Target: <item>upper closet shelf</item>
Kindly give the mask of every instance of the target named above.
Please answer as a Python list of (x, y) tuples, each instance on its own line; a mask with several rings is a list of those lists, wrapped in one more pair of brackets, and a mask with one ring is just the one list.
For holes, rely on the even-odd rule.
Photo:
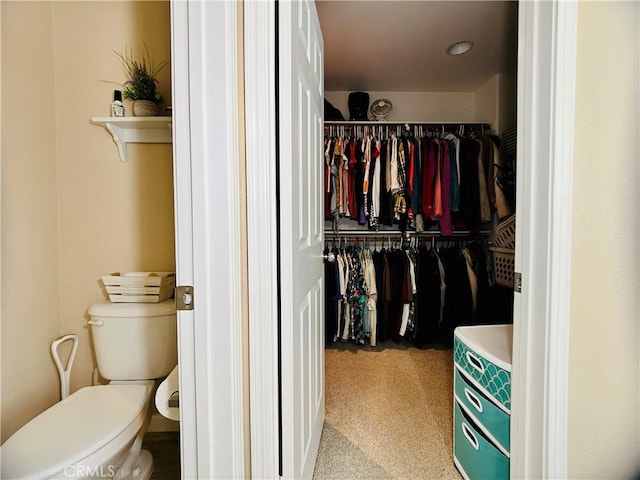
[(111, 134), (117, 146), (121, 161), (127, 162), (127, 143), (172, 143), (172, 117), (168, 116), (156, 116), (154, 117), (94, 117), (90, 120), (95, 124), (104, 126)]

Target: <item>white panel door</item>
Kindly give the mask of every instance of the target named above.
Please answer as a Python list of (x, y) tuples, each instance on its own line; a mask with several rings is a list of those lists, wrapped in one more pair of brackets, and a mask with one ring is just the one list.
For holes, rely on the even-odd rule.
[(279, 110), (279, 184), (281, 335), (282, 475), (287, 478), (312, 478), (324, 417), (324, 316), (322, 252), (323, 248), (322, 184), (323, 86), (323, 41), (314, 1), (278, 2), (279, 70), (278, 74)]

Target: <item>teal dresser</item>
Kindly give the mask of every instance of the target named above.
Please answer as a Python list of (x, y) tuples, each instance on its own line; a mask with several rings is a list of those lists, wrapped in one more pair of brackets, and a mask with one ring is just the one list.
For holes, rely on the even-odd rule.
[(512, 361), (512, 325), (482, 325), (480, 326), (458, 327), (454, 334), (454, 463), (465, 479), (472, 480), (509, 479), (510, 451), (511, 365)]

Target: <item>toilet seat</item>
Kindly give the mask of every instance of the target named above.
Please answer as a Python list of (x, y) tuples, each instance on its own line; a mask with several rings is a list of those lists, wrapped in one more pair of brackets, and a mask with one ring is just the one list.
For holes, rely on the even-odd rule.
[(2, 445), (2, 478), (48, 478), (57, 474), (73, 476), (74, 464), (90, 465), (93, 459), (97, 462), (110, 460), (127, 443), (134, 439), (144, 420), (149, 403), (149, 390), (146, 385), (138, 384), (129, 385), (118, 384), (84, 387), (42, 413), (21, 428)]

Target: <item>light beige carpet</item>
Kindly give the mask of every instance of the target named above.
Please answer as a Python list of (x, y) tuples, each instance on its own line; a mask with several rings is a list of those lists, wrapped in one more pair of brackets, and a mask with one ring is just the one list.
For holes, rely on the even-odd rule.
[(407, 347), (400, 347), (391, 342), (376, 348), (343, 344), (325, 350), (326, 402), (326, 418), (314, 474), (314, 479), (461, 479), (460, 475), (454, 467), (452, 450), (453, 360), (452, 350), (423, 350)]

